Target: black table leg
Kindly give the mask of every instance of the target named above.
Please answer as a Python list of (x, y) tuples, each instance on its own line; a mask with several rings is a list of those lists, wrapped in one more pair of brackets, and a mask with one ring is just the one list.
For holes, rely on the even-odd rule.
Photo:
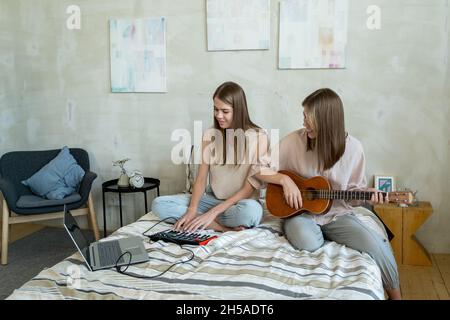
[(120, 215), (120, 224), (122, 228), (123, 226), (122, 210), (122, 203), (121, 194), (119, 191), (119, 199)]
[(160, 191), (158, 186), (157, 188), (157, 195), (159, 198), (160, 195)]
[(105, 193), (103, 189), (102, 191), (103, 207), (103, 215), (104, 231), (104, 237), (106, 237), (106, 229), (107, 231), (106, 224), (106, 211), (105, 207), (106, 209), (105, 202)]
[(144, 191), (145, 205), (145, 214), (149, 213), (148, 212), (147, 199), (147, 195), (146, 191)]

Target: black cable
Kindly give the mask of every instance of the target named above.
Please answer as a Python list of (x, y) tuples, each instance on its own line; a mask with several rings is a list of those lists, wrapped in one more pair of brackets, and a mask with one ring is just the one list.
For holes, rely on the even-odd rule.
[(179, 220), (173, 217), (169, 217), (162, 220), (141, 220), (138, 222), (158, 222), (151, 227), (142, 233), (143, 236), (146, 236), (149, 237), (145, 234), (159, 224), (168, 220), (171, 219), (175, 220), (175, 222)]
[[(126, 273), (125, 273), (128, 269), (131, 264), (132, 256), (131, 252), (127, 251), (120, 255), (116, 261), (115, 266), (117, 272), (131, 277), (142, 279), (151, 279), (156, 278), (161, 276), (167, 272), (176, 265), (183, 263), (186, 263), (193, 260), (195, 256), (194, 252), (188, 248), (184, 248), (182, 245), (178, 244), (181, 249), (189, 251), (191, 255), (189, 259), (185, 261), (180, 261), (171, 265), (169, 268), (157, 275), (148, 277), (146, 276), (133, 275)], [(173, 220), (177, 221), (177, 219), (173, 217), (169, 217), (162, 220), (142, 220), (139, 222), (148, 222), (159, 221), (151, 227), (145, 231), (144, 231), (142, 235), (149, 237), (145, 234), (159, 224), (165, 221), (171, 219), (175, 219)], [(121, 270), (121, 266), (117, 266), (122, 257), (127, 254), (129, 255), (128, 265), (127, 263), (125, 270)], [(152, 250), (150, 252), (154, 251), (156, 250)]]
[[(132, 254), (128, 251), (124, 252), (117, 260), (115, 266), (117, 272), (131, 277), (142, 279), (151, 279), (156, 278), (161, 276), (167, 272), (176, 265), (183, 263), (186, 263), (193, 260), (195, 256), (194, 252), (191, 250), (187, 248), (185, 248), (178, 244), (180, 248), (188, 251), (192, 254), (191, 255), (189, 259), (185, 261), (180, 261), (171, 265), (171, 266), (164, 271), (157, 275), (148, 277), (148, 276), (131, 275), (131, 274), (126, 273), (126, 272), (131, 264)], [(130, 258), (127, 265), (126, 266), (125, 270), (121, 270), (121, 266), (117, 266), (121, 258), (127, 254), (131, 257)]]

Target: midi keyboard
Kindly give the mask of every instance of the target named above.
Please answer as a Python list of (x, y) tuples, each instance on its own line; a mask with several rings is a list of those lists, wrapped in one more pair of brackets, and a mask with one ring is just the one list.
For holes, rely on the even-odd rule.
[(166, 242), (170, 242), (180, 244), (198, 245), (202, 246), (207, 244), (218, 236), (196, 232), (192, 233), (172, 230), (167, 230), (165, 231), (159, 232), (149, 236), (150, 239), (155, 242), (161, 240)]

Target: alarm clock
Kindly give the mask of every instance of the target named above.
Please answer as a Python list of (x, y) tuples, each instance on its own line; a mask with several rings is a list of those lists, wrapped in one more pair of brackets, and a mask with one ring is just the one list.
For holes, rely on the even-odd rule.
[(133, 171), (130, 176), (130, 177), (129, 181), (131, 186), (137, 188), (141, 188), (144, 184), (144, 177), (141, 172), (137, 171)]

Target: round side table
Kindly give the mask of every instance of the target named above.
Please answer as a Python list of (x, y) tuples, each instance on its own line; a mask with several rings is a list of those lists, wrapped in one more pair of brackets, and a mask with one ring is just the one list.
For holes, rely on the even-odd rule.
[(145, 214), (148, 213), (147, 196), (147, 190), (157, 189), (157, 196), (160, 196), (159, 185), (160, 187), (160, 180), (154, 178), (144, 177), (144, 185), (140, 188), (136, 188), (131, 186), (125, 187), (120, 187), (117, 185), (118, 179), (107, 181), (102, 184), (103, 213), (104, 231), (104, 237), (106, 237), (106, 229), (107, 231), (106, 222), (106, 213), (105, 194), (108, 192), (115, 193), (119, 193), (120, 224), (123, 228), (122, 203), (122, 194), (131, 193), (141, 192), (144, 194), (145, 204)]

